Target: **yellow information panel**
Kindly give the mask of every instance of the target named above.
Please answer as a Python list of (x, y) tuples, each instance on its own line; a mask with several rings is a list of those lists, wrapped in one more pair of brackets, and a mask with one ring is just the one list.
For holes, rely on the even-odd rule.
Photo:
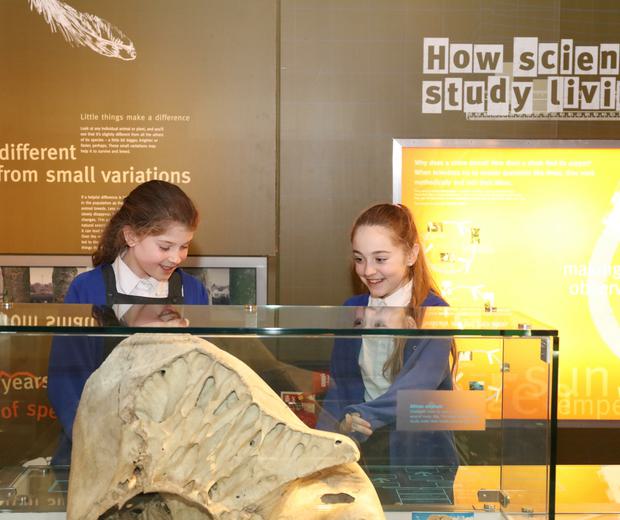
[[(395, 196), (412, 210), (437, 281), (450, 305), (519, 310), (559, 330), (561, 345), (559, 400), (559, 419), (606, 420), (620, 418), (620, 253), (620, 151), (614, 142), (600, 142), (594, 147), (582, 142), (529, 142), (509, 141), (485, 142), (476, 148), (476, 141), (451, 142), (448, 146), (437, 146), (436, 142), (395, 141)], [(546, 381), (537, 366), (532, 366), (524, 383), (533, 391)]]

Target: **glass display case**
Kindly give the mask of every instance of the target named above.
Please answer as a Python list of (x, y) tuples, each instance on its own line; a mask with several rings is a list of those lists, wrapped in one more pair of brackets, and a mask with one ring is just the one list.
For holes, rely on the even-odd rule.
[[(38, 518), (65, 518), (70, 467), (70, 430), (83, 383), (124, 339), (137, 333), (196, 335), (245, 363), (285, 402), (299, 420), (311, 428), (342, 433), (353, 439), (361, 452), (359, 464), (373, 485), (387, 519), (424, 519), (436, 515), (466, 517), (527, 515), (554, 516), (558, 336), (555, 330), (524, 315), (502, 310), (485, 311), (439, 307), (408, 309), (386, 307), (186, 306), (133, 305), (109, 308), (86, 305), (4, 303), (0, 309), (0, 510), (6, 516), (27, 513)], [(321, 515), (329, 511), (330, 504), (321, 505)]]

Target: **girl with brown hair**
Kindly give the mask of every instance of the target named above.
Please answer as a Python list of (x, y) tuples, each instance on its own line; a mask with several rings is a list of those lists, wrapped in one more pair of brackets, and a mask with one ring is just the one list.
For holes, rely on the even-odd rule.
[(139, 185), (130, 192), (119, 209), (111, 218), (104, 230), (92, 259), (95, 269), (79, 275), (70, 286), (64, 303), (88, 303), (98, 305), (165, 303), (178, 304), (208, 304), (208, 298), (204, 286), (196, 279), (181, 270), (180, 265), (187, 257), (189, 246), (198, 223), (198, 212), (190, 198), (176, 185), (161, 180), (152, 180)]
[[(155, 316), (145, 326), (187, 327), (187, 321), (173, 309), (176, 304), (208, 304), (208, 294), (201, 282), (181, 270), (179, 266), (186, 259), (189, 246), (198, 223), (198, 212), (189, 197), (176, 185), (164, 181), (154, 180), (139, 185), (131, 191), (105, 228), (92, 258), (94, 269), (81, 274), (73, 280), (65, 297), (65, 303), (93, 304), (93, 315), (105, 326), (128, 324), (136, 321), (136, 312), (148, 308), (148, 313)], [(97, 369), (117, 343), (117, 337), (108, 342), (97, 336), (57, 336), (52, 343), (48, 373), (48, 396), (62, 426), (59, 445), (53, 460), (53, 464), (67, 464), (70, 458), (73, 421), (85, 382), (93, 371)]]

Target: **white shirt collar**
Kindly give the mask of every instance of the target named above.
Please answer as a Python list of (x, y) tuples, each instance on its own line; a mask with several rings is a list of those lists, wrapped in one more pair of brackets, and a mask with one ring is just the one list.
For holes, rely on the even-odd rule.
[(152, 277), (140, 278), (134, 273), (119, 255), (112, 265), (116, 280), (116, 288), (119, 293), (129, 295), (136, 295), (150, 297), (168, 297), (168, 283), (159, 281)]
[(402, 307), (408, 306), (411, 300), (411, 297), (413, 285), (413, 281), (411, 280), (406, 284), (393, 293), (384, 298), (375, 298), (371, 296), (369, 297), (368, 306), (379, 306)]

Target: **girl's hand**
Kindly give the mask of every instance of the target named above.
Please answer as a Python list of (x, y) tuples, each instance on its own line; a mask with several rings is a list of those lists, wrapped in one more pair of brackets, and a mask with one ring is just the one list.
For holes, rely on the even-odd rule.
[(372, 435), (373, 431), (370, 423), (362, 418), (359, 413), (353, 413), (351, 414), (347, 413), (343, 419), (340, 424), (340, 432), (347, 435), (356, 432), (360, 433), (366, 436)]

